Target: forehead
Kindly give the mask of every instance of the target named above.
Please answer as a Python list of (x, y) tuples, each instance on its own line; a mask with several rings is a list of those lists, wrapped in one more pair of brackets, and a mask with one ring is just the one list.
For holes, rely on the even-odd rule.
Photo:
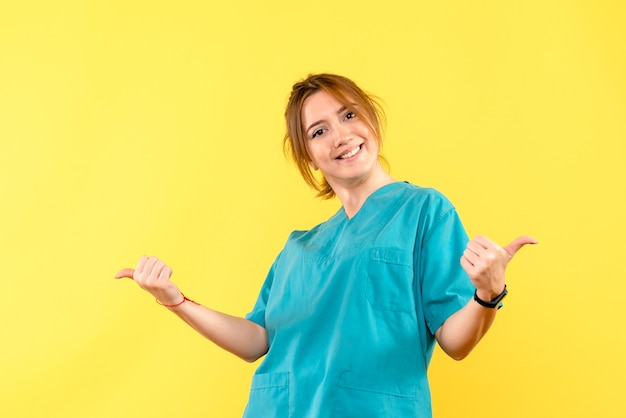
[(339, 110), (346, 106), (339, 99), (330, 93), (323, 90), (321, 90), (309, 96), (303, 103), (301, 111), (301, 115), (303, 123), (306, 127), (310, 123), (336, 115)]

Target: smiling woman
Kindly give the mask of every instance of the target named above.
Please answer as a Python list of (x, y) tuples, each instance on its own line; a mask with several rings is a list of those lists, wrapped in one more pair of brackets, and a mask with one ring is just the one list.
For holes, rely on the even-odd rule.
[[(325, 177), (319, 182), (310, 169), (318, 169), (311, 165), (312, 160), (308, 148), (309, 141), (317, 131), (309, 133), (310, 128), (324, 122), (315, 117), (329, 117), (325, 115), (316, 115), (314, 112), (328, 110), (337, 114), (329, 116), (343, 117), (349, 119), (356, 115), (369, 132), (367, 136), (376, 142), (378, 158), (381, 162), (385, 160), (379, 153), (382, 143), (382, 123), (384, 119), (384, 112), (375, 97), (366, 93), (350, 79), (342, 76), (331, 74), (319, 74), (310, 76), (306, 79), (294, 85), (292, 91), (285, 114), (287, 126), (287, 130), (283, 143), (286, 154), (290, 155), (306, 182), (318, 191), (318, 196), (327, 199), (334, 197), (336, 192), (328, 183)], [(304, 119), (305, 102), (309, 102), (306, 107), (308, 111), (308, 124)], [(310, 96), (319, 96), (315, 93), (325, 97), (314, 100)], [(324, 108), (324, 104), (332, 107)]]
[[(427, 370), (436, 341), (451, 358), (461, 359), (468, 355), (491, 326), (502, 298), (506, 295), (505, 272), (508, 262), (523, 245), (536, 242), (530, 237), (520, 237), (504, 248), (481, 235), (470, 242), (453, 205), (438, 191), (394, 180), (380, 164), (380, 117), (374, 100), (344, 76), (316, 74), (294, 85), (286, 111), (287, 131), (284, 143), (308, 184), (316, 188), (323, 199), (337, 195), (343, 206), (334, 216), (308, 231), (294, 231), (270, 269), (253, 308), (244, 319), (223, 314), (189, 300), (170, 279), (173, 270), (156, 257), (142, 257), (135, 269), (121, 270), (116, 277), (131, 277), (166, 307), (215, 344), (250, 362), (265, 357), (254, 375), (244, 417), (331, 417), (432, 416)], [(324, 181), (316, 184), (311, 170), (321, 170)]]
[(311, 95), (304, 101), (302, 111), (302, 120), (306, 138), (305, 146), (310, 167), (321, 171), (324, 179), (321, 192), (328, 187), (344, 204), (344, 208), (350, 217), (357, 211), (363, 201), (352, 201), (348, 198), (356, 187), (367, 184), (369, 189), (367, 195), (385, 185), (394, 181), (381, 166), (378, 160), (380, 139), (374, 136), (375, 134), (358, 115), (360, 107), (352, 104), (353, 112), (346, 105), (341, 103), (332, 95), (324, 90)]

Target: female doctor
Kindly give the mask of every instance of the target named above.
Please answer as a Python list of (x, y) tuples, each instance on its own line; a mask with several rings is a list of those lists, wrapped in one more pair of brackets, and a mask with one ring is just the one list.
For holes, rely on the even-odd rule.
[(245, 417), (362, 417), (432, 417), (427, 371), (435, 341), (450, 357), (459, 360), (467, 356), (489, 329), (506, 293), (505, 270), (510, 260), (523, 245), (536, 243), (531, 237), (519, 237), (503, 248), (482, 235), (470, 241), (452, 204), (438, 191), (394, 180), (381, 165), (381, 111), (375, 100), (347, 78), (331, 74), (318, 74), (294, 84), (285, 114), (287, 130), (283, 144), (307, 183), (316, 189), (320, 198), (338, 197), (343, 206), (333, 217), (308, 231), (294, 231), (271, 267), (252, 311), (244, 318), (231, 316), (192, 302), (170, 279), (173, 270), (159, 258), (142, 256), (135, 269), (124, 269), (115, 276), (131, 278), (195, 330), (222, 348), (250, 362), (264, 357), (253, 377)]

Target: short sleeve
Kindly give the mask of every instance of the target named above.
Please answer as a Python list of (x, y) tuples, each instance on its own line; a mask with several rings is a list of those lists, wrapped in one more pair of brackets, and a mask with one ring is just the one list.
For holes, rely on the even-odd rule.
[(467, 274), (460, 264), (460, 259), (467, 244), (468, 238), (461, 221), (454, 207), (444, 198), (448, 207), (443, 210), (427, 231), (422, 244), (420, 260), (422, 307), (429, 330), (433, 335), (445, 321), (451, 315), (466, 305), (473, 294), (474, 288)]
[(280, 253), (274, 262), (271, 267), (262, 286), (252, 311), (246, 314), (245, 318), (256, 323), (265, 328), (265, 312), (274, 277), (276, 266), (280, 257)]

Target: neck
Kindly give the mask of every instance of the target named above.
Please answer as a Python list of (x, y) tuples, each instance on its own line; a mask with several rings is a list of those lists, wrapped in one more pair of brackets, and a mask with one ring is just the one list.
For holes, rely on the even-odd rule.
[(330, 185), (341, 202), (346, 216), (350, 219), (358, 212), (367, 198), (374, 192), (382, 187), (395, 181), (379, 164), (376, 169), (366, 178), (357, 180), (352, 183), (338, 185), (340, 184)]

